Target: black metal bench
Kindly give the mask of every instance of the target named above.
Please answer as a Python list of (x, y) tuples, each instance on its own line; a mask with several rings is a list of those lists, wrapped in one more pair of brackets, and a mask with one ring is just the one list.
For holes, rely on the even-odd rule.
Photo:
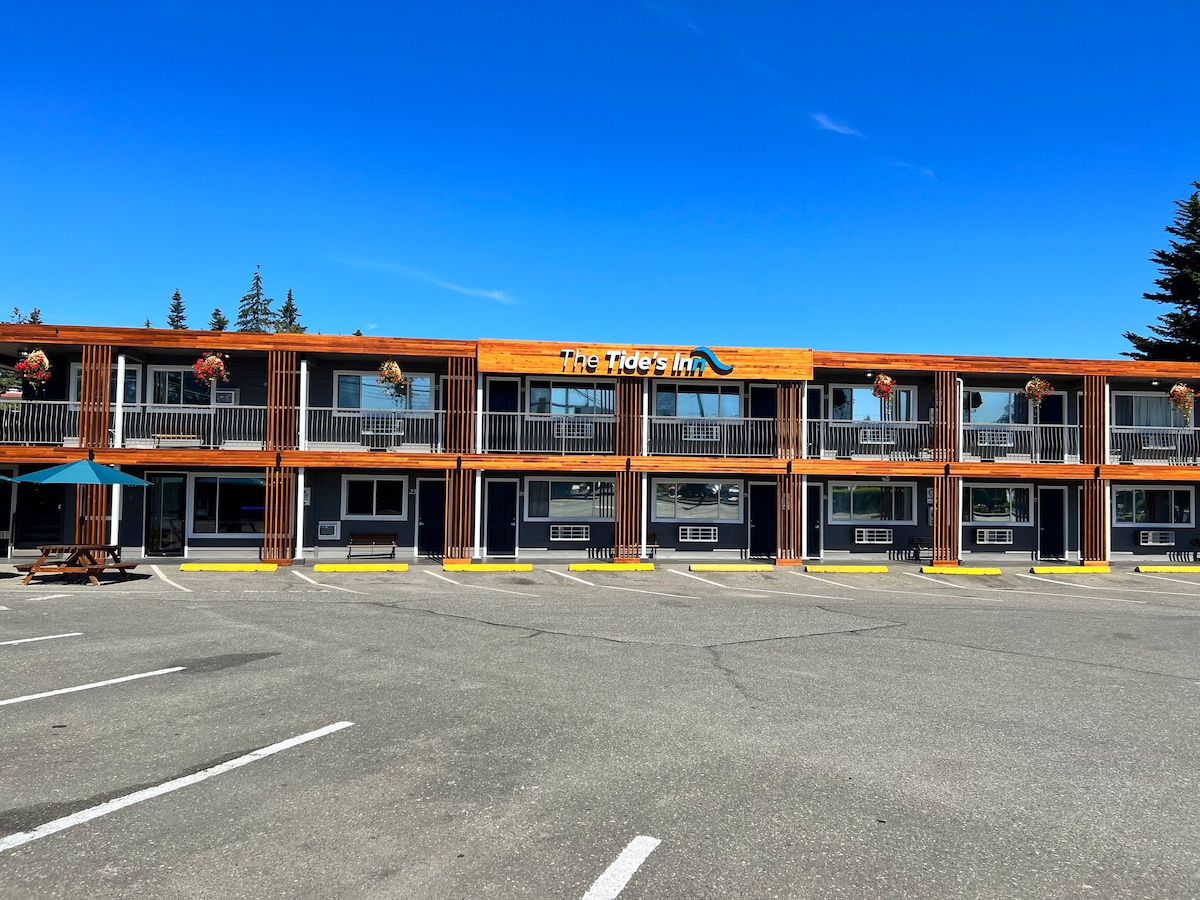
[(352, 533), (349, 538), (347, 558), (351, 558), (355, 556), (382, 556), (386, 554), (390, 559), (394, 559), (398, 543), (398, 534), (394, 533)]
[(922, 557), (922, 553), (928, 553), (931, 563), (933, 558), (933, 540), (932, 536), (911, 536), (910, 542), (912, 557), (915, 560), (920, 561)]

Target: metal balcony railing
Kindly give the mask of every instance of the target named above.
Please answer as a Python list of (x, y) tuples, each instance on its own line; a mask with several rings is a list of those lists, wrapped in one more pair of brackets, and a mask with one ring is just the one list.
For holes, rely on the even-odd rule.
[(1080, 459), (1078, 425), (964, 423), (962, 427), (962, 444), (960, 458), (964, 461), (983, 461), (1037, 463), (1078, 463)]
[(1122, 463), (1168, 465), (1200, 465), (1200, 434), (1194, 428), (1135, 426), (1115, 426), (1111, 428), (1109, 463)]
[(649, 451), (652, 455), (748, 457), (774, 457), (776, 453), (776, 420), (772, 418), (744, 418), (722, 417), (715, 418), (653, 417), (650, 422)]
[(612, 454), (615, 449), (616, 416), (596, 415), (576, 415), (562, 416), (490, 411), (483, 413), (482, 448), (486, 453)]
[(267, 410), (266, 406), (240, 406), (232, 405), (171, 407), (165, 406), (139, 405), (125, 408), (123, 415), (123, 446), (130, 448), (156, 448), (175, 447), (232, 450), (260, 450), (264, 448)]
[(330, 408), (309, 408), (307, 418), (307, 450), (373, 450), (418, 453), (441, 452), (443, 446), (445, 413), (440, 411), (380, 410), (347, 411)]
[(932, 424), (927, 422), (892, 421), (810, 420), (808, 424), (807, 456), (811, 458), (893, 460), (919, 460), (932, 458)]
[(80, 404), (67, 401), (28, 400), (16, 400), (0, 403), (0, 444), (79, 446)]

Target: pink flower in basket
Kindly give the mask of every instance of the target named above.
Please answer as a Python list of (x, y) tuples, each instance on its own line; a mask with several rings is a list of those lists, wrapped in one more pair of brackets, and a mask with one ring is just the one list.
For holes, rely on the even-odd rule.
[(209, 384), (215, 381), (229, 381), (229, 374), (225, 363), (226, 355), (216, 351), (211, 351), (199, 358), (193, 366), (193, 372), (196, 379), (202, 383)]
[(398, 363), (394, 360), (389, 359), (380, 364), (377, 382), (389, 390), (392, 395), (397, 398), (403, 396), (408, 386), (408, 381), (404, 376)]
[(1191, 427), (1191, 415), (1194, 405), (1195, 391), (1184, 383), (1176, 383), (1169, 392), (1169, 399), (1183, 414), (1186, 427)]
[(896, 380), (886, 374), (880, 373), (875, 377), (873, 389), (873, 395), (886, 403), (890, 403), (891, 395), (896, 386)]
[(1032, 400), (1035, 406), (1039, 408), (1043, 398), (1047, 395), (1054, 392), (1054, 387), (1047, 381), (1038, 376), (1033, 376), (1027, 383), (1025, 387), (1024, 393), (1027, 399)]
[(51, 378), (51, 366), (47, 355), (40, 349), (35, 349), (15, 365), (16, 371), (27, 381), (36, 387), (44, 385)]

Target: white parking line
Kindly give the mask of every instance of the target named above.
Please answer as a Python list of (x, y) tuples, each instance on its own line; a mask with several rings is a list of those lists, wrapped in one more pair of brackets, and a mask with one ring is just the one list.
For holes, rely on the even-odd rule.
[(501, 589), (483, 585), (467, 585), (452, 580), (440, 574), (431, 571), (425, 570), (426, 574), (458, 586), (466, 586), (482, 590), (488, 590), (513, 595), (539, 598), (540, 595)]
[(185, 667), (179, 666), (149, 672), (136, 674), (83, 685), (54, 690), (10, 699), (0, 700), (0, 706), (8, 705), (38, 699), (96, 688), (139, 679), (182, 671)]
[(292, 573), (303, 580), (318, 587), (332, 589), (354, 594), (362, 595), (366, 595), (367, 592), (358, 591), (335, 585), (320, 583), (300, 572), (293, 569)]
[(680, 570), (664, 569), (668, 572), (697, 580), (710, 585), (725, 588), (729, 588), (729, 586)]
[[(1059, 581), (1038, 576), (1021, 573), (1013, 573), (1018, 576), (1032, 580), (1053, 584), (1078, 588), (1083, 588), (1104, 589), (1089, 585), (1079, 585), (1071, 583)], [(1148, 601), (1106, 597), (1089, 597), (1086, 595), (1072, 595), (1068, 599), (1088, 599), (1107, 600), (1113, 602), (1122, 602), (1146, 605)]]
[[(1137, 576), (1143, 578), (1150, 578), (1188, 585), (1195, 587), (1200, 587), (1200, 582), (1190, 581), (1183, 579), (1172, 578), (1148, 573), (1137, 573)], [(1199, 595), (1194, 593), (1176, 592), (1166, 592), (1179, 596), (1195, 597)]]
[(637, 836), (626, 847), (612, 864), (600, 875), (583, 896), (582, 900), (615, 900), (652, 851), (660, 845), (661, 840), (648, 836)]
[(0, 840), (0, 853), (84, 823), (140, 802), (195, 784), (282, 751), (352, 726), (352, 722), (344, 721), (264, 747), (216, 766), (123, 796), (55, 820), (43, 824), (30, 831), (12, 834)]
[(854, 590), (854, 586), (832, 581), (803, 572), (796, 572), (792, 574), (802, 577), (808, 578), (832, 585)]
[(185, 592), (192, 592), (191, 589), (182, 586), (171, 580), (164, 575), (158, 565), (151, 565), (152, 571), (162, 580), (174, 587)]
[(67, 637), (83, 635), (79, 631), (72, 633), (66, 633), (44, 636), (5, 641), (0, 642), (0, 646), (7, 646), (48, 640)]
[[(906, 574), (960, 591), (967, 591), (988, 590), (985, 588), (980, 588), (973, 586), (967, 586), (953, 583), (916, 573), (908, 572)], [(982, 600), (992, 602), (1005, 602), (1002, 598), (951, 595), (958, 599)], [(932, 596), (931, 592), (925, 592), (922, 596)]]
[(560, 572), (553, 569), (547, 569), (552, 573), (569, 579), (588, 586), (595, 586), (594, 584), (583, 579), (565, 572)]

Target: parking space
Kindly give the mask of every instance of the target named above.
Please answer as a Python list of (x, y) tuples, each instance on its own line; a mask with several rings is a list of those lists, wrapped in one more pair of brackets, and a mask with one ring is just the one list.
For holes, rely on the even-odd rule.
[[(928, 576), (906, 566), (885, 575), (818, 575), (780, 569), (765, 573), (693, 573), (669, 563), (650, 573), (569, 572), (562, 566), (517, 573), (451, 573), (419, 565), (405, 573), (317, 573), (305, 568), (268, 574), (153, 573), (124, 585), (0, 586), (0, 701), (150, 672), (161, 674), (0, 706), (0, 840), (175, 781), (178, 788), (0, 852), (0, 894), (24, 897), (455, 897), (680, 898), (743, 896), (1191, 896), (1200, 893), (1200, 842), (1193, 774), (1199, 769), (1200, 576)], [(353, 723), (263, 756), (257, 752), (341, 723)]]

